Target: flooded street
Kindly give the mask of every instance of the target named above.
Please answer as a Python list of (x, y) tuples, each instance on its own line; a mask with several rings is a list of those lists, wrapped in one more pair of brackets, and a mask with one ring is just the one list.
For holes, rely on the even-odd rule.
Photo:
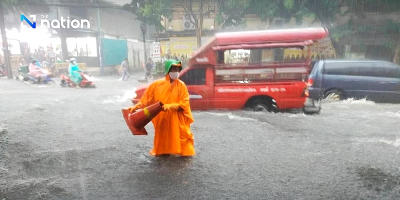
[(192, 158), (153, 158), (148, 154), (152, 147), (154, 130), (151, 124), (147, 125), (148, 136), (132, 136), (123, 119), (120, 109), (130, 106), (134, 89), (141, 84), (135, 80), (143, 74), (133, 74), (131, 80), (125, 82), (117, 81), (118, 77), (98, 77), (95, 81), (97, 89), (73, 89), (56, 86), (40, 86), (4, 79), (0, 80), (0, 194), (0, 200), (27, 199), (178, 199), (386, 199), (400, 199), (400, 104), (378, 104), (363, 100), (351, 100), (323, 103), (321, 115), (305, 115), (301, 112), (267, 113), (256, 113), (249, 111), (193, 111), (195, 121), (192, 125), (197, 155)]

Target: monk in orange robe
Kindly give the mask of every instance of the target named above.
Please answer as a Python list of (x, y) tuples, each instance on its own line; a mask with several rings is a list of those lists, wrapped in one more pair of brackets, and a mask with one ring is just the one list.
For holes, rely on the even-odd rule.
[(130, 112), (134, 112), (138, 109), (146, 107), (158, 102), (163, 103), (163, 111), (154, 118), (152, 120), (155, 130), (154, 147), (150, 152), (151, 155), (156, 156), (168, 154), (173, 154), (183, 156), (191, 156), (195, 155), (194, 142), (194, 137), (190, 129), (190, 124), (194, 122), (190, 107), (188, 90), (184, 82), (178, 79), (179, 73), (182, 69), (181, 62), (176, 60), (167, 60), (165, 63), (165, 78), (155, 81), (148, 87), (138, 103), (134, 106), (130, 108)]

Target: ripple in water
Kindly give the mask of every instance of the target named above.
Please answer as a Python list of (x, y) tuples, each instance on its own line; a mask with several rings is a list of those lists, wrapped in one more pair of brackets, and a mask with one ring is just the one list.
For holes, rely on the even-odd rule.
[(125, 102), (129, 101), (130, 102), (132, 98), (136, 97), (136, 92), (135, 94), (136, 88), (133, 88), (133, 90), (125, 91), (124, 90), (124, 94), (122, 96), (120, 95), (116, 95), (107, 99), (102, 102), (104, 104), (112, 104)]

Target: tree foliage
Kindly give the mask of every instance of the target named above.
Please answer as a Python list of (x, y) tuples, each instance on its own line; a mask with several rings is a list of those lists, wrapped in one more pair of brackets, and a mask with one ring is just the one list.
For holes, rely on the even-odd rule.
[(156, 30), (161, 30), (165, 28), (162, 25), (162, 21), (166, 18), (171, 18), (172, 12), (171, 13), (172, 0), (132, 0), (131, 4), (127, 4), (123, 5), (123, 9), (130, 11), (136, 15), (137, 16), (137, 20), (139, 20), (149, 25), (153, 25), (158, 29)]
[(5, 8), (7, 8), (14, 4), (18, 3), (19, 0), (1, 0), (0, 3), (0, 7)]
[(263, 22), (267, 21), (272, 22), (274, 19), (279, 18), (284, 19), (287, 23), (290, 19), (295, 18), (298, 24), (301, 24), (304, 17), (311, 17), (316, 19), (318, 14), (323, 19), (327, 18), (332, 19), (336, 14), (334, 9), (325, 15), (321, 8), (329, 7), (333, 4), (339, 4), (332, 1), (326, 0), (265, 0), (261, 1), (257, 0), (247, 0), (243, 1), (237, 0), (226, 0), (228, 1), (219, 0), (219, 18), (217, 18), (217, 23), (226, 26), (236, 25), (242, 23), (246, 15), (255, 15)]
[(209, 15), (211, 13), (215, 13), (215, 5), (214, 7), (215, 0), (174, 0), (173, 2), (173, 6), (175, 7), (179, 7), (183, 8), (185, 13), (191, 15), (190, 23), (194, 24), (195, 26), (197, 42), (197, 46), (200, 47), (201, 45), (201, 41), (203, 25), (204, 17)]
[[(184, 8), (185, 12), (191, 14), (194, 20), (192, 23), (196, 25), (196, 34), (198, 41), (201, 36), (201, 32), (202, 22), (204, 14), (210, 11), (208, 4), (217, 4), (217, 9), (215, 10), (215, 21), (219, 29), (234, 27), (244, 26), (246, 18), (250, 15), (258, 17), (263, 22), (271, 22), (276, 18), (284, 19), (285, 24), (292, 19), (296, 19), (296, 24), (302, 24), (305, 17), (321, 22), (321, 25), (330, 29), (331, 37), (334, 43), (338, 42), (341, 37), (351, 34), (361, 34), (375, 31), (376, 34), (391, 35), (395, 34), (400, 35), (399, 30), (400, 24), (398, 20), (390, 20), (377, 24), (358, 25), (353, 23), (358, 19), (365, 18), (366, 14), (372, 12), (383, 14), (394, 12), (400, 12), (400, 0), (197, 0), (199, 1), (191, 0), (133, 0), (130, 7), (141, 21), (151, 21), (160, 26), (161, 16), (166, 16), (167, 8), (179, 7)], [(344, 24), (335, 25), (337, 18), (344, 15), (352, 17)], [(138, 4), (145, 6), (139, 7), (133, 7)], [(397, 46), (395, 41), (392, 46)], [(399, 44), (400, 38), (397, 43)]]
[(218, 7), (218, 12), (214, 13), (216, 14), (216, 24), (218, 24), (219, 28), (226, 27), (239, 26), (245, 23), (245, 16), (247, 13), (247, 9), (250, 5), (250, 0), (219, 0), (217, 1)]

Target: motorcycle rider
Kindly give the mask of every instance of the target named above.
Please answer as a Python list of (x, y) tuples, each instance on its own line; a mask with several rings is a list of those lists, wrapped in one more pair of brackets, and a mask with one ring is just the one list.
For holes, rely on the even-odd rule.
[(38, 60), (34, 59), (32, 59), (30, 64), (29, 67), (29, 72), (28, 74), (33, 77), (36, 78), (38, 83), (46, 79), (47, 74), (38, 66)]
[(82, 70), (80, 69), (76, 63), (76, 59), (75, 58), (71, 58), (70, 60), (69, 69), (68, 69), (70, 80), (76, 84), (78, 87), (82, 80), (82, 78), (81, 74), (80, 74)]

